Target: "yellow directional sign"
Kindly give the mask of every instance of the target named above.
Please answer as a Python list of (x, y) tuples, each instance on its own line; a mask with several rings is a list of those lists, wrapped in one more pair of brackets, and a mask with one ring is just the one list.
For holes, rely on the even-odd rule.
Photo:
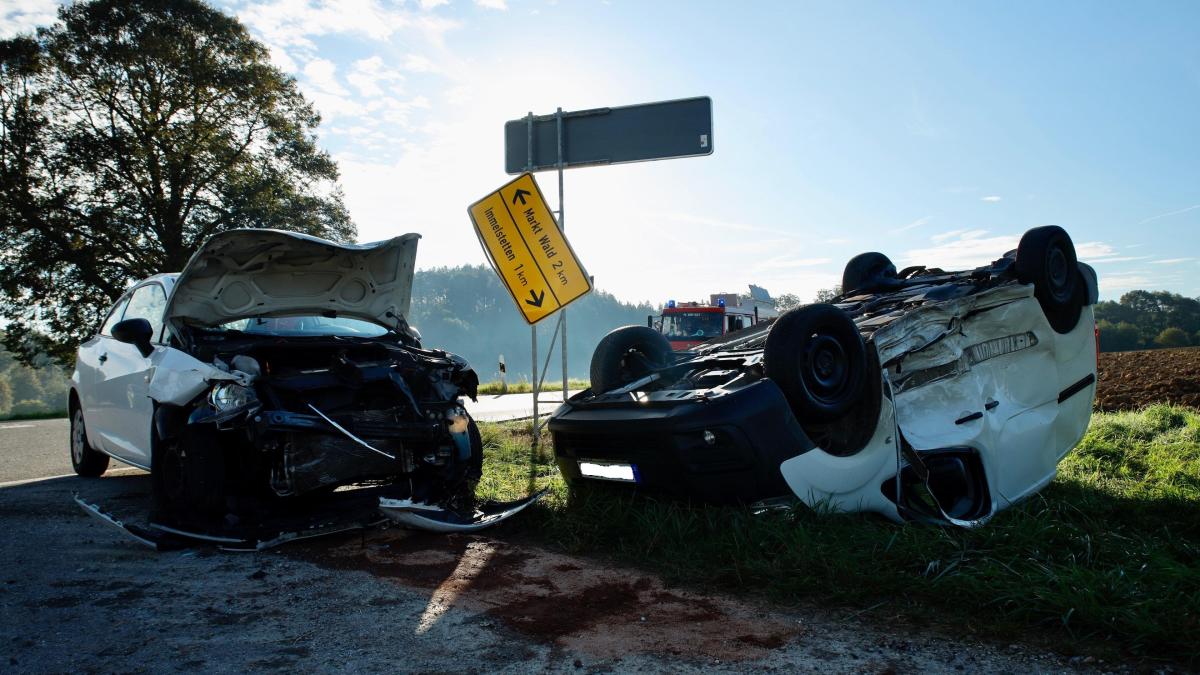
[(532, 174), (525, 173), (468, 207), (468, 212), (485, 252), (528, 323), (534, 324), (592, 290), (590, 279), (566, 239), (550, 211)]

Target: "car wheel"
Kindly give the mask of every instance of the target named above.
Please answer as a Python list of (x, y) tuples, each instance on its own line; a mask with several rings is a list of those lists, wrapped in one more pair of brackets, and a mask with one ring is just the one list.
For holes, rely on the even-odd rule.
[(1068, 333), (1075, 327), (1086, 299), (1086, 289), (1079, 272), (1074, 246), (1068, 234), (1059, 226), (1044, 226), (1029, 230), (1022, 236), (1017, 250), (1016, 269), (1018, 281), (1035, 285), (1035, 295), (1051, 327), (1058, 333)]
[(855, 256), (848, 261), (844, 269), (841, 289), (843, 294), (853, 291), (869, 291), (879, 286), (881, 281), (889, 280), (897, 278), (897, 272), (895, 266), (886, 255), (878, 252), (867, 252)]
[(161, 519), (190, 521), (223, 514), (228, 487), (225, 483), (223, 453), (215, 441), (215, 434), (198, 431), (184, 438), (165, 440), (155, 439), (151, 460), (151, 480), (153, 503), (156, 516)]
[(830, 304), (813, 304), (791, 310), (778, 318), (768, 334), (764, 352), (765, 372), (780, 388), (787, 398), (796, 417), (802, 422), (827, 422), (844, 414), (853, 406), (863, 390), (866, 368), (866, 353), (864, 343), (853, 321), (845, 312)]
[(599, 343), (594, 351), (590, 366), (591, 387), (594, 392), (601, 393), (626, 385), (650, 374), (653, 370), (669, 366), (673, 359), (670, 343), (661, 333), (644, 326), (625, 326), (609, 332)]
[(110, 460), (109, 456), (91, 448), (87, 440), (84, 418), (80, 405), (74, 405), (72, 409), (70, 421), (70, 452), (73, 469), (77, 475), (88, 477), (99, 477), (107, 470)]

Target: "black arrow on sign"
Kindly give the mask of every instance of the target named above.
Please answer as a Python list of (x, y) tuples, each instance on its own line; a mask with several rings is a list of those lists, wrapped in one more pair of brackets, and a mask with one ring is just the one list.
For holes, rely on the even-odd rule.
[(522, 189), (518, 189), (514, 194), (512, 201), (513, 205), (517, 203), (519, 198), (521, 205), (525, 205), (526, 203), (525, 196), (531, 194), (530, 192)]
[(538, 294), (531, 290), (529, 292), (531, 299), (524, 300), (526, 303), (535, 307), (541, 307), (543, 303), (545, 295), (545, 290)]

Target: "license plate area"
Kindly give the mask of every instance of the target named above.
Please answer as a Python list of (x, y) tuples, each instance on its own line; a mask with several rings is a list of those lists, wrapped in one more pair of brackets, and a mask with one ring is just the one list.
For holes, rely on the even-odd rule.
[(587, 478), (619, 482), (638, 483), (638, 473), (636, 465), (628, 463), (623, 463), (600, 460), (580, 459), (578, 465), (581, 475)]

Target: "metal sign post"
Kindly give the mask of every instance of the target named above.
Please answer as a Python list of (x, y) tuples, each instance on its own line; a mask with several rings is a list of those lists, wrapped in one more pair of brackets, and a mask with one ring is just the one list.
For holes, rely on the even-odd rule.
[[(558, 175), (558, 228), (565, 231), (564, 196), (564, 169), (569, 168), (707, 155), (713, 153), (712, 102), (708, 96), (618, 107), (565, 112), (559, 107), (553, 115), (535, 116), (531, 111), (523, 118), (507, 122), (505, 126), (506, 173), (513, 174), (555, 169)], [(562, 394), (564, 402), (569, 388), (566, 310), (560, 309), (555, 331), (539, 379), (536, 326), (531, 327), (533, 398), (533, 447), (537, 448), (540, 426), (539, 395), (557, 337), (561, 332)], [(592, 283), (590, 277), (587, 281), (590, 292)]]

